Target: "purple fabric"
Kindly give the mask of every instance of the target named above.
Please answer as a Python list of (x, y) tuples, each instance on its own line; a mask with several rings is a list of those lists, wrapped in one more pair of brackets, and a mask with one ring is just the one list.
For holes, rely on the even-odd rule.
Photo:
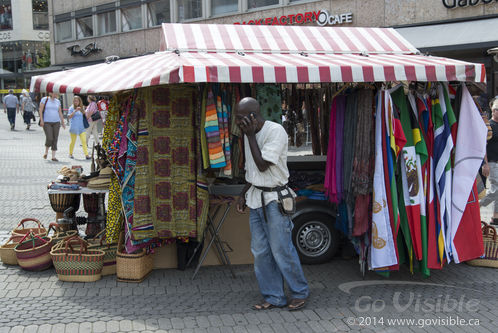
[(343, 146), (344, 122), (346, 106), (346, 97), (343, 95), (337, 97), (336, 124), (336, 150), (335, 169), (336, 181), (337, 201), (340, 202), (342, 201), (343, 193)]

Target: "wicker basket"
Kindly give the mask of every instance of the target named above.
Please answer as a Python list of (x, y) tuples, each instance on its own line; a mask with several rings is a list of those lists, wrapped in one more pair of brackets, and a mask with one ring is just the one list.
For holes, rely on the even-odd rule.
[(52, 241), (50, 237), (45, 236), (41, 237), (33, 233), (29, 233), (24, 236), (14, 249), (19, 266), (25, 270), (36, 271), (44, 270), (50, 268), (52, 264), (50, 253)]
[(65, 238), (72, 237), (78, 234), (78, 230), (70, 230), (64, 231), (59, 224), (55, 223), (50, 223), (48, 231), (49, 234), (51, 230), (53, 231), (52, 240), (52, 246), (54, 246)]
[[(67, 238), (57, 244), (50, 253), (58, 276), (59, 280), (63, 281), (80, 282), (93, 282), (101, 279), (105, 252), (98, 250), (88, 250), (86, 242), (77, 236), (72, 236), (74, 237)], [(78, 248), (74, 248), (72, 244), (76, 244)]]
[(104, 229), (92, 239), (88, 240), (89, 244), (88, 249), (97, 250), (101, 250), (105, 252), (103, 268), (102, 272), (102, 276), (111, 275), (116, 274), (116, 255), (118, 244), (114, 243), (109, 244), (106, 242), (105, 229)]
[(123, 242), (124, 234), (120, 233), (118, 249), (116, 256), (116, 268), (117, 280), (121, 282), (142, 282), (153, 269), (153, 260), (151, 255), (147, 253), (145, 249), (143, 249), (138, 253), (127, 254), (124, 250)]
[(484, 257), (467, 261), (466, 263), (473, 266), (478, 266), (498, 268), (498, 234), (495, 228), (491, 226), (484, 222), (481, 222), (483, 235), (484, 253)]
[[(47, 235), (47, 230), (41, 225), (40, 221), (34, 218), (26, 218), (22, 220), (21, 220), (15, 229), (12, 231), (12, 235), (13, 241), (19, 243), (22, 238), (26, 235), (32, 232), (35, 235), (42, 237)], [(37, 227), (26, 228), (24, 224), (31, 221), (37, 224)]]
[(0, 256), (1, 260), (4, 264), (13, 265), (18, 265), (18, 263), (16, 255), (14, 250), (15, 246), (17, 246), (18, 243), (14, 241), (12, 237), (6, 242), (6, 243), (1, 246), (0, 247)]

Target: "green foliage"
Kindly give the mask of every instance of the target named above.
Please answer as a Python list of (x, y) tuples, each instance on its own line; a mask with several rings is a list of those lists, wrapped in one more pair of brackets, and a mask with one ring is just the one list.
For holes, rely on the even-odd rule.
[(48, 42), (44, 44), (44, 48), (42, 52), (40, 54), (37, 65), (35, 66), (38, 68), (43, 68), (48, 67), (51, 65), (50, 58), (50, 45)]

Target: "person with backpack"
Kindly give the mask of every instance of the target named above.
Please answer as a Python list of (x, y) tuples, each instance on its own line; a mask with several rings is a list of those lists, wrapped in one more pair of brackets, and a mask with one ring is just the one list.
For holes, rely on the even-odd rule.
[(31, 120), (34, 116), (35, 106), (27, 90), (23, 88), (22, 92), (21, 101), (21, 111), (23, 114), (23, 118), (26, 125), (26, 130), (30, 130)]

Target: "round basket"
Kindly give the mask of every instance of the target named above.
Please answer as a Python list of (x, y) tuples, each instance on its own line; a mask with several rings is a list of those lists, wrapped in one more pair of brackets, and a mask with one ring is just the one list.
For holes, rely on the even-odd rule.
[(89, 244), (88, 249), (97, 250), (101, 250), (105, 252), (103, 268), (102, 272), (102, 276), (111, 275), (116, 274), (116, 262), (117, 242), (109, 244), (106, 241), (106, 236), (105, 234), (106, 230), (104, 229), (93, 238), (87, 241)]
[[(80, 282), (93, 282), (101, 279), (105, 252), (98, 250), (87, 250), (87, 242), (76, 236), (67, 238), (58, 243), (52, 250), (50, 254), (58, 276), (59, 280), (63, 281)], [(78, 247), (73, 248), (73, 244)]]
[[(22, 238), (23, 238), (30, 233), (32, 233), (35, 235), (42, 237), (47, 235), (47, 231), (42, 225), (39, 220), (38, 220), (34, 218), (26, 218), (22, 220), (21, 220), (17, 226), (12, 232), (12, 238), (14, 242), (19, 243)], [(37, 227), (34, 227), (26, 228), (25, 223), (28, 222), (33, 222), (37, 224)]]
[(18, 243), (14, 241), (13, 240), (12, 236), (6, 243), (1, 246), (0, 247), (0, 256), (1, 260), (4, 264), (11, 265), (18, 265), (17, 258), (14, 250), (15, 246), (17, 246)]
[(51, 237), (40, 237), (31, 233), (26, 235), (14, 249), (19, 266), (26, 270), (35, 271), (39, 271), (47, 269), (52, 266), (52, 262), (50, 252), (52, 245), (52, 241)]
[(51, 230), (53, 231), (52, 240), (52, 246), (54, 246), (65, 238), (74, 236), (78, 234), (78, 230), (63, 230), (59, 224), (55, 223), (50, 223), (48, 231), (49, 234)]

